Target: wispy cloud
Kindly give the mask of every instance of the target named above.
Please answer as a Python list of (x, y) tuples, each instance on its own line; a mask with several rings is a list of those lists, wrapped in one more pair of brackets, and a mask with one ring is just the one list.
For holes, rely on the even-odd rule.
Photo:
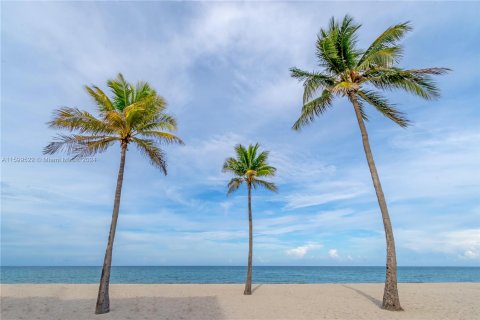
[(342, 192), (335, 193), (331, 193), (316, 195), (303, 195), (297, 194), (291, 195), (286, 197), (287, 201), (286, 209), (295, 209), (307, 207), (320, 205), (335, 201), (342, 200), (350, 199), (358, 196), (364, 193), (364, 191), (358, 191), (354, 192), (340, 193)]

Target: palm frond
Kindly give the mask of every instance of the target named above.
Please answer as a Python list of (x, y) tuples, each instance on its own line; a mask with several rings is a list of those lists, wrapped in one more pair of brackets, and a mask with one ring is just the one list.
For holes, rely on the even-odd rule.
[(241, 162), (236, 159), (232, 157), (228, 157), (224, 162), (222, 169), (223, 172), (230, 172), (238, 176), (243, 176), (246, 170), (243, 167)]
[(161, 113), (157, 113), (149, 119), (148, 119), (143, 123), (139, 123), (135, 128), (136, 131), (140, 131), (145, 130), (143, 131), (154, 130), (163, 130), (176, 131), (177, 127), (177, 123), (175, 118), (169, 114)]
[(342, 23), (338, 30), (338, 34), (336, 44), (337, 50), (341, 59), (343, 63), (344, 69), (353, 69), (357, 61), (357, 59), (360, 53), (355, 47), (357, 42), (357, 38), (356, 31), (362, 26), (359, 24), (355, 24), (352, 17), (346, 15), (343, 19)]
[(154, 89), (150, 87), (148, 83), (143, 81), (139, 81), (132, 90), (132, 96), (131, 103), (134, 103), (142, 100), (150, 96), (156, 96), (156, 93)]
[[(239, 144), (235, 146), (235, 151), (237, 156), (238, 162), (245, 166), (245, 168), (249, 168), (248, 167), (249, 160), (248, 157), (248, 152), (247, 150), (243, 145)], [(246, 170), (248, 169), (244, 169)]]
[(303, 101), (304, 104), (308, 102), (317, 91), (334, 85), (335, 81), (332, 77), (325, 74), (320, 73), (316, 72), (308, 72), (301, 70), (297, 68), (291, 68), (290, 71), (292, 77), (300, 81), (303, 81), (304, 90)]
[(358, 96), (364, 101), (374, 107), (385, 116), (393, 121), (402, 127), (407, 127), (410, 123), (408, 119), (405, 118), (404, 114), (396, 109), (394, 105), (389, 104), (388, 100), (379, 94), (373, 91), (364, 90), (357, 92)]
[[(366, 82), (373, 84), (377, 88), (386, 90), (401, 89), (428, 100), (437, 98), (439, 95), (439, 90), (435, 83), (428, 72), (419, 72), (419, 70), (403, 70), (399, 68), (380, 68), (382, 69), (371, 70), (368, 74), (368, 78), (366, 78)], [(440, 72), (438, 70), (430, 72)], [(444, 69), (442, 68), (434, 68), (437, 69)]]
[(256, 176), (260, 176), (258, 177), (265, 176), (274, 176), (276, 173), (276, 168), (272, 166), (267, 165), (266, 166), (265, 161), (261, 166), (260, 165), (256, 171)]
[(79, 158), (91, 156), (105, 151), (116, 141), (119, 141), (120, 139), (116, 137), (105, 137), (107, 138), (98, 139), (94, 139), (87, 141), (81, 142), (81, 146), (78, 150), (77, 155), (76, 153), (75, 158)]
[(402, 48), (396, 43), (408, 32), (412, 30), (409, 22), (402, 23), (392, 26), (387, 29), (378, 37), (374, 41), (364, 53), (357, 63), (358, 69), (364, 70), (373, 65), (386, 66), (390, 66), (394, 62), (398, 62), (398, 60), (401, 56)]
[(337, 41), (338, 29), (330, 29), (328, 32), (322, 29), (319, 34), (317, 39), (316, 48), (316, 53), (319, 64), (325, 68), (329, 73), (338, 74), (345, 70), (345, 66), (337, 50), (336, 43)]
[(174, 144), (174, 143), (183, 145), (184, 143), (180, 138), (175, 135), (171, 133), (161, 131), (149, 130), (146, 131), (144, 130), (138, 132), (138, 134), (145, 137), (154, 138), (158, 140), (158, 142), (163, 143), (170, 144)]
[(262, 166), (264, 165), (264, 164), (267, 160), (269, 155), (269, 151), (265, 151), (267, 150), (261, 152), (253, 159), (252, 166), (256, 170)]
[(402, 46), (391, 46), (389, 47), (384, 47), (372, 52), (366, 57), (364, 59), (357, 67), (357, 69), (362, 71), (370, 68), (383, 67), (388, 68), (393, 66), (394, 64), (398, 63), (402, 56), (403, 50)]
[(88, 87), (90, 86), (85, 86), (85, 88), (88, 93), (94, 100), (95, 101), (100, 112), (113, 111), (114, 107), (111, 101), (107, 95), (99, 88), (96, 86)]
[(51, 128), (60, 129), (65, 129), (71, 131), (78, 131), (79, 133), (102, 134), (112, 134), (115, 132), (113, 128), (100, 119), (98, 119), (88, 112), (79, 110), (78, 108), (62, 107), (62, 108), (55, 110), (53, 114), (53, 120), (47, 123)]
[(116, 110), (121, 111), (129, 105), (131, 104), (131, 99), (133, 91), (132, 85), (127, 82), (126, 81), (120, 72), (115, 79), (108, 80), (107, 83), (108, 86), (111, 90), (114, 95), (113, 98), (113, 105)]
[(93, 136), (71, 135), (57, 135), (52, 142), (45, 147), (43, 151), (44, 154), (54, 154), (61, 151), (65, 151), (68, 155), (72, 155), (74, 159), (93, 155), (105, 151), (114, 141), (118, 141), (119, 137), (105, 136)]
[(107, 122), (108, 123), (110, 127), (115, 128), (118, 133), (124, 136), (128, 134), (129, 130), (129, 128), (127, 124), (124, 116), (123, 113), (116, 111), (118, 110), (112, 110), (114, 111), (109, 111), (104, 114), (105, 122)]
[(228, 195), (236, 191), (241, 186), (244, 181), (244, 179), (236, 177), (230, 180), (227, 186), (228, 186), (228, 188), (227, 195)]
[(332, 17), (329, 26), (327, 30), (321, 29), (317, 39), (316, 48), (316, 52), (319, 63), (322, 66), (330, 73), (335, 74), (339, 74), (348, 69), (352, 69), (355, 64), (356, 64), (360, 51), (356, 49), (357, 36), (356, 33), (361, 25), (354, 23), (352, 17), (346, 15), (340, 24)]
[(140, 152), (149, 158), (152, 165), (156, 166), (158, 168), (167, 176), (167, 166), (165, 158), (165, 154), (157, 144), (154, 140), (148, 139), (143, 139), (133, 137), (132, 142), (136, 145)]
[(254, 179), (252, 182), (252, 186), (256, 189), (257, 187), (261, 187), (273, 192), (278, 192), (278, 190), (277, 186), (273, 183), (258, 179)]
[(411, 73), (411, 74), (430, 75), (442, 75), (447, 73), (451, 71), (451, 69), (447, 68), (439, 68), (435, 67), (433, 68), (413, 69), (404, 70), (404, 72)]
[(298, 120), (294, 124), (292, 128), (295, 130), (300, 130), (304, 126), (308, 124), (313, 121), (315, 117), (320, 115), (324, 113), (331, 104), (332, 102), (332, 94), (328, 90), (324, 90), (321, 95), (321, 96), (309, 102), (303, 106), (301, 114)]
[(159, 112), (157, 103), (156, 102), (158, 98), (155, 94), (144, 98), (125, 107), (123, 111), (124, 116), (127, 123), (129, 127), (134, 128), (143, 123)]
[(255, 165), (255, 160), (257, 157), (257, 151), (260, 145), (257, 143), (254, 145), (250, 145), (248, 146), (246, 155), (248, 160), (247, 164), (250, 170), (256, 170)]

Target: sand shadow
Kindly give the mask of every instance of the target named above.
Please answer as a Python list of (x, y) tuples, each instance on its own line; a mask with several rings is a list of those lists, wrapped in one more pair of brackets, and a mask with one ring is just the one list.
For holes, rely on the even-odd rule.
[(377, 307), (381, 308), (382, 306), (382, 301), (381, 301), (362, 291), (348, 286), (346, 285), (342, 285), (342, 286), (351, 290), (366, 298), (376, 305)]
[(50, 297), (20, 298), (2, 297), (1, 302), (1, 319), (6, 320), (29, 320), (33, 319), (44, 320), (60, 319), (65, 320), (79, 320), (90, 319), (94, 320), (98, 319), (105, 320), (135, 320), (186, 319), (217, 320), (226, 319), (216, 297), (212, 296), (204, 297), (143, 297), (123, 299), (112, 299), (110, 312), (102, 315), (94, 315), (95, 299), (84, 299), (66, 300)]
[(253, 288), (252, 289), (252, 294), (256, 291), (262, 286), (263, 286), (263, 284), (259, 284), (257, 285)]

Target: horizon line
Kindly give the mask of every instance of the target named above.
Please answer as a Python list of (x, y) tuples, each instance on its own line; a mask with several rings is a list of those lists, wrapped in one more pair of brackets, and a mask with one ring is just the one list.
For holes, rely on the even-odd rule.
[[(246, 267), (248, 266), (240, 265), (112, 265), (112, 267)], [(380, 267), (385, 268), (385, 265), (259, 265), (255, 266), (252, 267)], [(102, 265), (0, 265), (0, 268), (7, 267), (98, 267), (102, 267)], [(399, 265), (396, 267), (450, 267), (473, 268), (480, 268), (480, 266), (471, 265)]]

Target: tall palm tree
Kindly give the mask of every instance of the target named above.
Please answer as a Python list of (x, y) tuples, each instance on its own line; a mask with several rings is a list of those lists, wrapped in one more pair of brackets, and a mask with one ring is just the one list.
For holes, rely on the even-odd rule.
[(304, 89), (302, 110), (299, 118), (293, 125), (293, 130), (298, 130), (313, 121), (316, 116), (323, 115), (332, 104), (334, 97), (342, 96), (347, 98), (351, 102), (361, 131), (362, 141), (381, 212), (385, 231), (387, 250), (386, 277), (383, 301), (383, 308), (389, 310), (402, 310), (398, 296), (395, 245), (392, 227), (386, 203), (368, 139), (367, 131), (364, 122), (367, 118), (365, 107), (368, 103), (382, 114), (402, 127), (406, 127), (410, 123), (399, 110), (377, 91), (386, 90), (400, 89), (428, 100), (439, 96), (439, 90), (431, 78), (432, 75), (438, 75), (446, 73), (449, 69), (443, 68), (405, 69), (396, 66), (402, 54), (402, 48), (398, 42), (411, 28), (408, 22), (395, 25), (390, 27), (380, 34), (365, 51), (357, 47), (357, 32), (361, 25), (354, 23), (351, 17), (345, 16), (341, 23), (331, 19), (328, 29), (321, 29), (316, 44), (316, 53), (319, 66), (324, 69), (319, 72), (315, 71), (311, 72), (303, 71), (297, 68), (290, 68), (291, 76), (303, 82)]
[(247, 274), (244, 295), (251, 295), (252, 269), (253, 234), (252, 212), (251, 203), (251, 192), (253, 188), (261, 187), (277, 193), (277, 186), (273, 183), (258, 178), (265, 177), (270, 177), (275, 175), (276, 169), (267, 163), (269, 152), (265, 151), (258, 153), (259, 143), (254, 145), (250, 145), (246, 148), (240, 144), (235, 147), (236, 157), (230, 157), (225, 160), (223, 167), (223, 171), (232, 173), (236, 176), (230, 180), (228, 184), (228, 194), (234, 193), (244, 182), (246, 184), (248, 193), (248, 206), (249, 228), (249, 248)]
[(126, 154), (129, 144), (133, 144), (157, 167), (166, 175), (167, 167), (164, 153), (160, 146), (166, 143), (184, 144), (180, 138), (171, 133), (177, 127), (175, 118), (165, 112), (166, 108), (166, 101), (146, 82), (139, 82), (135, 85), (126, 82), (122, 74), (118, 74), (117, 78), (106, 82), (113, 96), (109, 97), (97, 86), (84, 87), (96, 103), (99, 115), (96, 117), (88, 112), (69, 107), (62, 107), (54, 112), (53, 120), (48, 123), (51, 128), (69, 130), (70, 134), (60, 134), (49, 144), (44, 149), (44, 154), (52, 154), (63, 151), (77, 158), (94, 155), (104, 151), (116, 142), (120, 143), (120, 166), (118, 174), (112, 218), (99, 289), (95, 313), (100, 314), (109, 312), (109, 284), (113, 245), (118, 217), (124, 172)]

